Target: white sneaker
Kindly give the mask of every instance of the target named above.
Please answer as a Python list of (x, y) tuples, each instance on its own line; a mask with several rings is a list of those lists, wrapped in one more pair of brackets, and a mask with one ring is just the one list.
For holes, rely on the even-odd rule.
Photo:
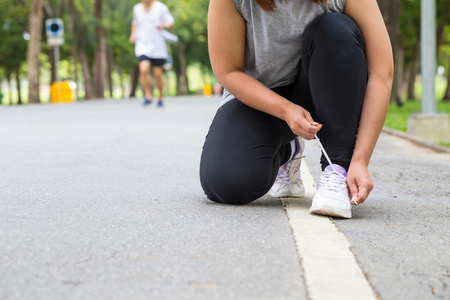
[(296, 140), (296, 144), (298, 151), (292, 159), (281, 166), (278, 171), (277, 177), (274, 184), (270, 190), (269, 195), (273, 197), (286, 197), (299, 198), (305, 195), (305, 189), (302, 182), (301, 177), (300, 170), (302, 154), (303, 154), (305, 146), (305, 142), (303, 138), (297, 136)]
[(348, 191), (346, 179), (346, 170), (338, 165), (334, 164), (326, 167), (319, 179), (319, 183), (314, 197), (312, 201), (312, 205), (309, 211), (312, 213), (316, 214), (332, 216), (344, 218), (351, 218), (351, 208), (349, 191)]

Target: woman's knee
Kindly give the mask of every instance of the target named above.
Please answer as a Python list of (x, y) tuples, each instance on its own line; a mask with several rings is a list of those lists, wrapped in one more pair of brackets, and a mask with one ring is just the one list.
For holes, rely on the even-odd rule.
[(348, 16), (342, 13), (327, 13), (313, 20), (305, 32), (304, 43), (311, 43), (315, 46), (320, 46), (331, 51), (336, 51), (336, 49), (347, 50), (350, 48), (364, 49), (364, 38), (357, 24)]
[(265, 173), (251, 171), (247, 171), (241, 166), (236, 166), (231, 173), (229, 166), (226, 166), (222, 168), (216, 166), (212, 167), (205, 164), (201, 164), (200, 171), (200, 179), (203, 190), (209, 199), (219, 203), (238, 205), (248, 204), (266, 194), (270, 187), (270, 178)]

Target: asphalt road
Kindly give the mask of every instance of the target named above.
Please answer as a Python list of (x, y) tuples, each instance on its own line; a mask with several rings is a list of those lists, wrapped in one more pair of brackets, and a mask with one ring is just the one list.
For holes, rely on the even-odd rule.
[[(217, 97), (207, 98), (196, 96), (167, 98), (165, 108), (142, 107), (139, 100), (105, 100), (63, 105), (32, 105), (20, 107), (0, 107), (0, 299), (308, 299), (302, 267), (285, 210), (280, 200), (266, 196), (247, 206), (229, 206), (212, 203), (205, 198), (198, 179), (198, 165), (203, 141), (219, 101)], [(436, 154), (393, 136), (382, 135), (370, 166), (376, 187), (367, 202), (355, 209), (351, 220), (332, 220), (352, 243), (352, 249), (370, 284), (381, 299), (450, 299), (449, 215), (450, 211), (450, 154)], [(314, 140), (307, 144), (306, 161), (315, 179), (319, 176), (319, 150)]]

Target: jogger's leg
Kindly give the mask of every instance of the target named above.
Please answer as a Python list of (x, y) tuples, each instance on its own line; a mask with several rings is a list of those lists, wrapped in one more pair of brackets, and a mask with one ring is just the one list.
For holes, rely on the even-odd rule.
[(145, 98), (151, 100), (152, 98), (151, 84), (150, 67), (151, 66), (150, 61), (146, 60), (145, 60), (139, 62), (140, 81), (143, 89)]
[(159, 91), (159, 95), (158, 99), (161, 101), (163, 99), (164, 81), (163, 72), (163, 68), (160, 66), (154, 66), (153, 69), (156, 85)]

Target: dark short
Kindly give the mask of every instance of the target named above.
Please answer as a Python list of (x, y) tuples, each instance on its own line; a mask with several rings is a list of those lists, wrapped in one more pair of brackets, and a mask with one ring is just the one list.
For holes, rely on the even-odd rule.
[(151, 65), (155, 67), (158, 67), (163, 66), (166, 61), (166, 59), (162, 58), (150, 58), (144, 55), (142, 55), (138, 57), (138, 61), (140, 62), (145, 61), (150, 61)]

